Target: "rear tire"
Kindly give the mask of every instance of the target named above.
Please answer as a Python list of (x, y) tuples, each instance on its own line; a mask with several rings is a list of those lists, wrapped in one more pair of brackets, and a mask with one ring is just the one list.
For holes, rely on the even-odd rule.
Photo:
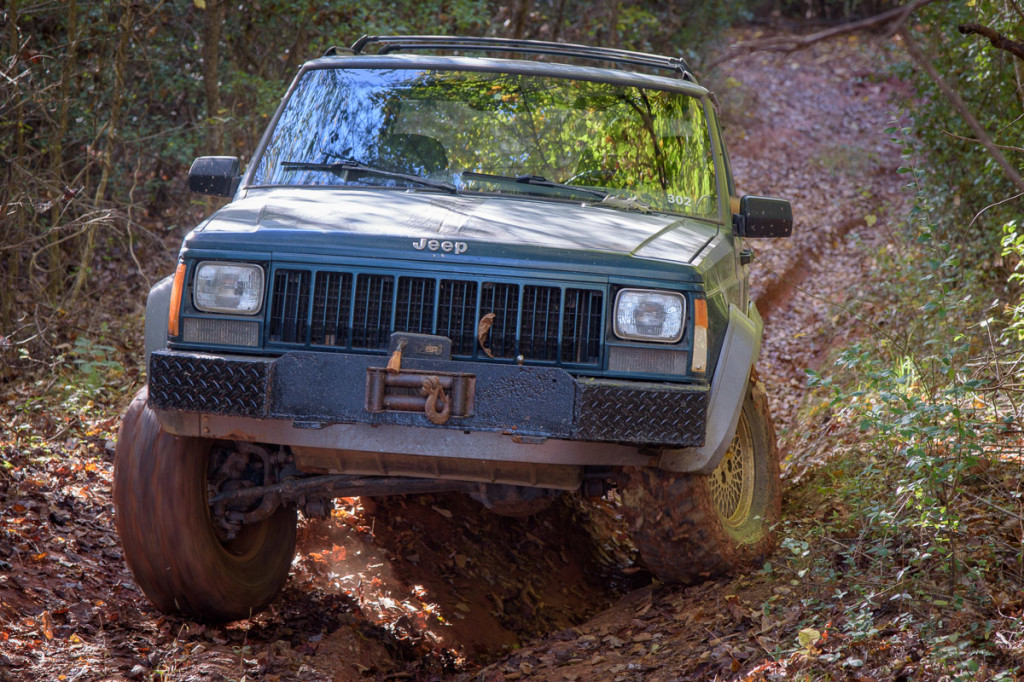
[(774, 527), (781, 517), (780, 470), (775, 436), (763, 384), (753, 383), (744, 402), (736, 433), (725, 456), (711, 474), (677, 474), (653, 468), (635, 468), (627, 470), (622, 499), (626, 519), (643, 561), (659, 579), (668, 582), (692, 583), (713, 576), (735, 573), (761, 564), (775, 546)]
[(125, 413), (116, 448), (114, 480), (116, 523), (127, 563), (142, 591), (161, 612), (180, 613), (204, 620), (225, 621), (248, 617), (265, 608), (285, 584), (294, 552), (296, 533), (296, 513), (293, 507), (281, 507), (267, 520), (246, 525), (234, 540), (222, 543), (215, 531), (206, 495), (210, 450), (218, 442), (208, 439), (175, 436), (165, 432), (147, 403), (148, 390), (141, 389)]

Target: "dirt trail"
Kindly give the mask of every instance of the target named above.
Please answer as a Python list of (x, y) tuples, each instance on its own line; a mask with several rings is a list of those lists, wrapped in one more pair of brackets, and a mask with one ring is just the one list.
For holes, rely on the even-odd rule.
[[(110, 495), (112, 444), (99, 436), (69, 443), (57, 437), (29, 452), (4, 450), (10, 468), (0, 479), (0, 679), (264, 679), (651, 680), (733, 678), (753, 670), (777, 644), (793, 637), (798, 610), (783, 608), (763, 617), (758, 605), (793, 591), (759, 574), (684, 588), (659, 587), (636, 565), (610, 505), (567, 500), (530, 519), (499, 518), (458, 494), (377, 501), (341, 500), (328, 520), (303, 522), (294, 570), (282, 597), (265, 613), (246, 621), (215, 627), (159, 615), (141, 595), (124, 565), (113, 528)], [(804, 392), (804, 368), (817, 364), (830, 346), (856, 330), (852, 320), (820, 300), (796, 293), (782, 280), (797, 281), (823, 298), (841, 300), (855, 293), (874, 241), (900, 213), (899, 151), (882, 131), (891, 121), (889, 97), (897, 88), (856, 42), (841, 42), (784, 57), (758, 55), (726, 65), (718, 89), (740, 191), (788, 197), (795, 203), (796, 233), (794, 239), (758, 245), (752, 276), (768, 322), (760, 370), (768, 385), (784, 451)]]
[(792, 425), (807, 382), (804, 369), (818, 367), (828, 349), (841, 345), (846, 337), (859, 331), (853, 318), (829, 302), (846, 304), (857, 299), (858, 282), (871, 276), (871, 254), (892, 237), (894, 227), (904, 218), (910, 197), (897, 170), (901, 164), (900, 148), (884, 130), (906, 123), (893, 97), (909, 97), (905, 86), (886, 74), (879, 57), (880, 47), (851, 38), (827, 43), (787, 56), (761, 54), (729, 64), (724, 99), (732, 125), (727, 129), (739, 193), (747, 191), (791, 198), (794, 206), (795, 225), (792, 239), (756, 243), (757, 259), (750, 272), (754, 296), (767, 323), (760, 368), (768, 384), (776, 421), (785, 445), (785, 433)]

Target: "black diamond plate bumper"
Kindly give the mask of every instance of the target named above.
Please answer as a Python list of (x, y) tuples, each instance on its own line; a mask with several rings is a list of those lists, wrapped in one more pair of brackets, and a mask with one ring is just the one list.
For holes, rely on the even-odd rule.
[(700, 446), (704, 444), (708, 391), (694, 391), (692, 387), (682, 387), (660, 384), (599, 380), (579, 380), (577, 384), (577, 393), (575, 411), (576, 439), (592, 441), (612, 441), (642, 444), (659, 444), (679, 446)]
[(599, 379), (578, 379), (558, 368), (447, 361), (403, 362), (403, 369), (475, 375), (475, 403), (471, 416), (453, 417), (444, 425), (431, 424), (424, 414), (405, 412), (371, 412), (366, 409), (367, 370), (386, 361), (382, 356), (297, 352), (272, 359), (160, 350), (151, 354), (149, 370), (149, 403), (153, 409), (266, 419), (286, 419), (310, 429), (338, 423), (388, 424), (470, 431), (501, 432), (524, 438), (537, 437), (599, 442), (687, 447), (704, 445), (709, 392), (706, 387)]
[(273, 361), (227, 356), (169, 353), (153, 353), (150, 360), (148, 386), (150, 406), (156, 409), (176, 410), (251, 417), (266, 417), (268, 413), (268, 392)]

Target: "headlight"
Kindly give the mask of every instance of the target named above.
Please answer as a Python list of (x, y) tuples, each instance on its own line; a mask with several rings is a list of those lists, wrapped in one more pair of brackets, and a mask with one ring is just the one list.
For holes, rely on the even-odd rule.
[(620, 338), (655, 342), (674, 343), (682, 337), (685, 300), (682, 294), (662, 291), (633, 289), (624, 289), (619, 291), (616, 299), (614, 333)]
[(250, 315), (258, 313), (262, 306), (264, 277), (262, 268), (258, 265), (235, 263), (213, 262), (202, 262), (197, 268), (194, 291), (194, 304), (197, 309), (208, 312)]

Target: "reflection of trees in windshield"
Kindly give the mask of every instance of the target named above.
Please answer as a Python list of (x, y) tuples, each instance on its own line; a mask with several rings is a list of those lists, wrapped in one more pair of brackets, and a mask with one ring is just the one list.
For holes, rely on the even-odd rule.
[[(321, 171), (281, 169), (280, 161), (328, 161), (345, 157), (387, 169), (458, 182), (460, 172), (472, 171), (511, 176), (540, 175), (555, 181), (598, 187), (633, 196), (659, 210), (712, 213), (717, 210), (716, 187), (709, 135), (700, 100), (683, 94), (602, 83), (500, 73), (388, 70), (324, 69), (307, 72), (293, 94), (256, 169), (254, 184), (378, 184), (379, 177), (340, 177)], [(508, 190), (529, 193), (532, 187), (524, 184)]]
[[(364, 160), (371, 140), (376, 137), (375, 132), (383, 128), (387, 114), (386, 99), (390, 92), (378, 88), (379, 75), (368, 71), (319, 70), (311, 73), (300, 82), (277, 124), (271, 142), (259, 163), (254, 178), (256, 184), (322, 184), (336, 181), (329, 172), (300, 170), (284, 171), (279, 164), (286, 161), (307, 161), (314, 162), (350, 158)], [(347, 92), (358, 92), (363, 106), (347, 106), (344, 97)]]

